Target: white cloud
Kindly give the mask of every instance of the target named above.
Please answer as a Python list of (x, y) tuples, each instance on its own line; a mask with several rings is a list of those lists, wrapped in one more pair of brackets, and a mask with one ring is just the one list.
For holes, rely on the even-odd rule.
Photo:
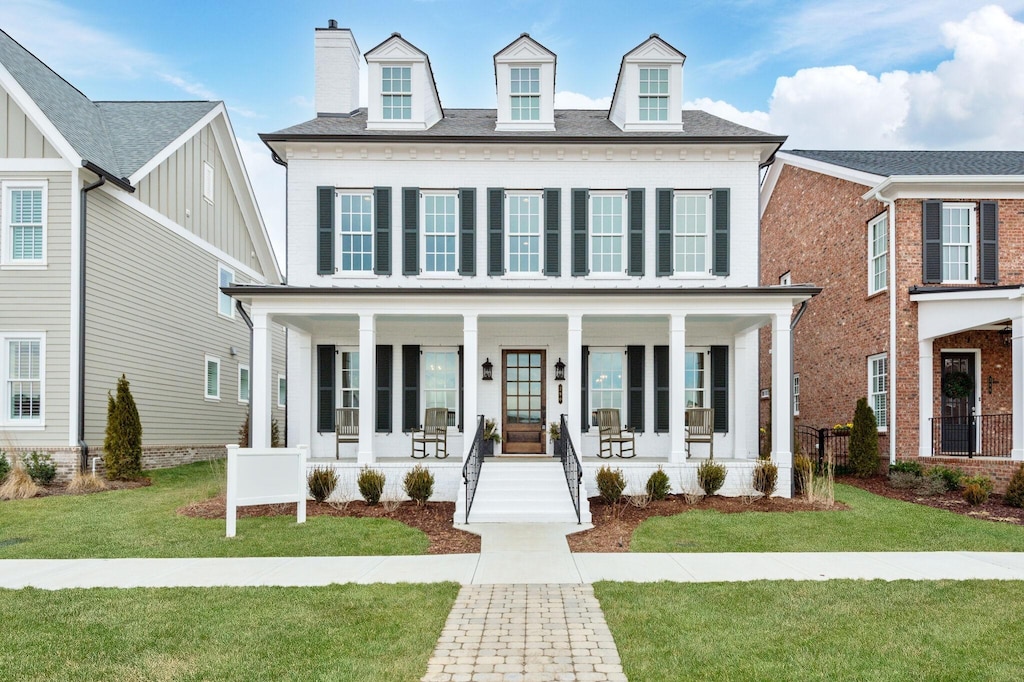
[(285, 169), (273, 161), (270, 151), (261, 140), (238, 137), (237, 142), (265, 224), (271, 237), (271, 241), (281, 269), (285, 269)]
[(201, 83), (188, 81), (181, 77), (169, 74), (162, 73), (158, 76), (164, 81), (171, 84), (189, 94), (205, 100), (214, 100), (219, 99), (215, 94)]
[(585, 109), (606, 110), (610, 108), (612, 96), (597, 98), (592, 98), (582, 94), (569, 91), (561, 91), (554, 94), (554, 107), (557, 109)]
[(742, 125), (767, 132), (771, 124), (769, 113), (761, 111), (743, 112), (727, 102), (705, 98), (700, 98), (696, 100), (684, 102), (683, 109), (700, 109), (714, 115)]

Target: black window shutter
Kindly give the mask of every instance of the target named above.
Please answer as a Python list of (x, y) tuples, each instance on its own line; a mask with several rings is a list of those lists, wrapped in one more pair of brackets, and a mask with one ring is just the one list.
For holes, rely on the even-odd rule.
[[(941, 231), (942, 202), (937, 200), (925, 200), (922, 205), (922, 282), (926, 284), (931, 283), (942, 283), (942, 254)], [(893, 247), (889, 247), (891, 252)]]
[(589, 380), (589, 347), (583, 344), (581, 356), (581, 401), (580, 405), (581, 415), (581, 428), (583, 432), (588, 432), (590, 424), (589, 396), (588, 392)]
[(335, 271), (334, 254), (334, 217), (335, 187), (319, 186), (317, 190), (317, 259), (319, 275), (333, 275)]
[(629, 240), (628, 253), (628, 274), (632, 276), (644, 276), (644, 189), (629, 189), (628, 194), (628, 214), (629, 218), (628, 227)]
[(980, 205), (980, 282), (984, 284), (998, 284), (998, 203), (994, 201), (982, 201)]
[(390, 187), (376, 187), (374, 191), (375, 226), (374, 273), (378, 275), (390, 275), (392, 270), (391, 227), (391, 215), (392, 207)]
[(654, 401), (654, 433), (665, 433), (670, 431), (669, 392), (670, 379), (669, 370), (669, 346), (653, 346), (653, 366), (655, 386)]
[(627, 377), (628, 385), (627, 418), (627, 427), (631, 427), (637, 432), (643, 432), (645, 428), (645, 407), (644, 403), (645, 377), (645, 346), (641, 345), (627, 346)]
[(673, 275), (672, 220), (673, 189), (656, 189), (656, 277), (669, 276)]
[(587, 241), (588, 237), (588, 211), (589, 189), (572, 189), (572, 276), (585, 276), (589, 274)]
[(488, 188), (488, 276), (500, 276), (504, 274), (504, 257), (503, 253), (504, 227), (504, 188)]
[(326, 432), (333, 432), (335, 428), (335, 373), (336, 351), (334, 345), (317, 345), (317, 431), (321, 433)]
[(407, 432), (420, 427), (419, 414), (419, 381), (420, 349), (419, 345), (402, 345), (402, 392), (402, 425), (403, 432)]
[(419, 234), (418, 230), (419, 224), (419, 188), (403, 188), (403, 206), (402, 210), (403, 232), (403, 274), (409, 276), (415, 276), (419, 274)]
[(391, 433), (393, 428), (392, 411), (393, 354), (393, 345), (376, 345), (376, 433)]
[(730, 190), (726, 188), (712, 190), (713, 214), (713, 239), (712, 274), (718, 276), (728, 276), (730, 272)]
[(714, 432), (721, 433), (728, 432), (729, 416), (729, 379), (728, 346), (710, 346), (711, 372), (711, 406), (714, 410)]
[(475, 188), (464, 188), (459, 190), (460, 234), (460, 257), (459, 274), (463, 276), (474, 276), (476, 272), (476, 213)]
[(464, 350), (464, 346), (460, 345), (458, 348), (458, 428), (459, 432), (463, 432), (465, 419), (464, 416), (464, 370), (465, 365)]
[(544, 271), (547, 276), (560, 276), (560, 229), (561, 225), (560, 190), (556, 188), (544, 189), (544, 217), (545, 223), (544, 227), (545, 241), (544, 247), (545, 257)]

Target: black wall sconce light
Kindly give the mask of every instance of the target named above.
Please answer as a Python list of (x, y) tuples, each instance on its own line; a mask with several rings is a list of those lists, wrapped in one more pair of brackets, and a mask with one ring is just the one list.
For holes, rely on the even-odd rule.
[(486, 380), (488, 381), (493, 380), (493, 366), (488, 357), (482, 365), (482, 380)]
[(565, 372), (566, 366), (560, 357), (555, 364), (555, 381), (565, 381)]
[(1002, 341), (1004, 346), (1012, 346), (1012, 325), (1008, 325), (999, 331)]

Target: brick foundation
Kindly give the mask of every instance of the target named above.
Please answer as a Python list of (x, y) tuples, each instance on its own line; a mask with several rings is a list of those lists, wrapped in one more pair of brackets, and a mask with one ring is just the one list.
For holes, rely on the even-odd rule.
[[(224, 445), (155, 445), (143, 447), (142, 470), (163, 469), (201, 461), (207, 461), (226, 457), (226, 449)], [(19, 456), (33, 452), (50, 454), (57, 469), (57, 482), (68, 482), (78, 470), (81, 449), (68, 447), (61, 448), (47, 447), (15, 447), (3, 449), (6, 454)], [(89, 456), (91, 469), (94, 459), (96, 473), (105, 473), (102, 448), (90, 449)]]

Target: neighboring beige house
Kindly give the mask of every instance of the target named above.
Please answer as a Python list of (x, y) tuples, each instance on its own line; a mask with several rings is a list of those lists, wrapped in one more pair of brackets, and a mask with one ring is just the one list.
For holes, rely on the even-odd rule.
[[(128, 378), (142, 419), (146, 467), (166, 466), (223, 453), (223, 444), (236, 442), (248, 407), (250, 334), (245, 321), (219, 287), (231, 283), (279, 284), (281, 276), (222, 102), (93, 102), (5, 33), (0, 33), (0, 426), (0, 448), (9, 453), (35, 450), (52, 454), (65, 476), (89, 457), (101, 454), (106, 418), (107, 395), (123, 372)], [(277, 327), (273, 332), (274, 417), (284, 426), (284, 331)]]

